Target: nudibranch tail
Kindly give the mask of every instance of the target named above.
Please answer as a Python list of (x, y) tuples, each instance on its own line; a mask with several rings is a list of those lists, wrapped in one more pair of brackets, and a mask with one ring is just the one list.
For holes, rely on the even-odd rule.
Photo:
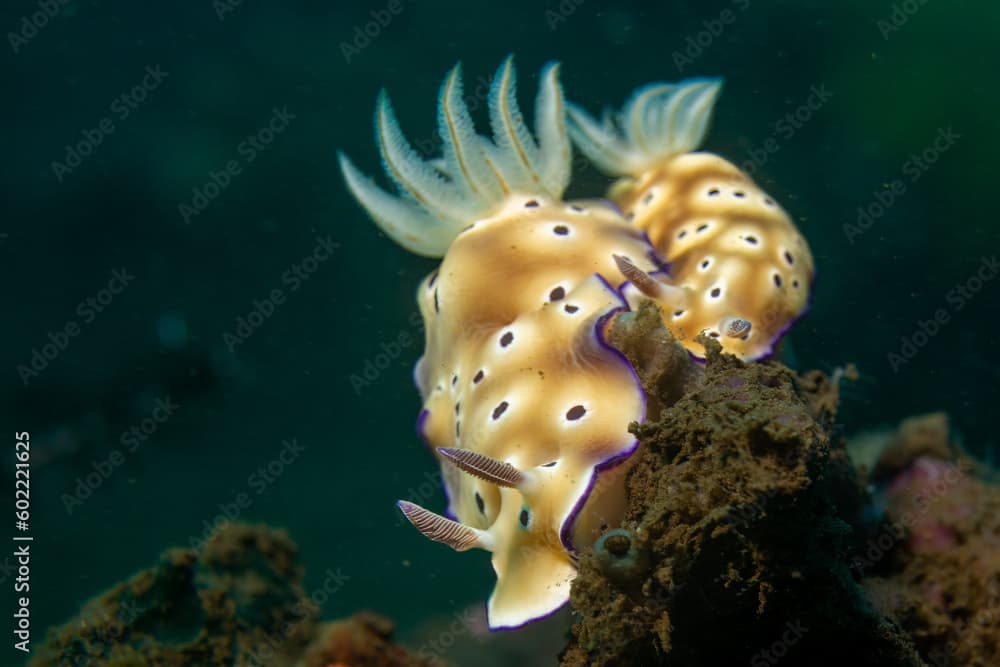
[(510, 551), (510, 559), (504, 563), (502, 573), (498, 572), (497, 583), (487, 602), (487, 615), (489, 627), (493, 630), (508, 630), (518, 628), (536, 620), (550, 616), (568, 603), (571, 585), (577, 571), (575, 563), (560, 545), (542, 541), (519, 544), (518, 548)]
[(577, 147), (602, 171), (614, 176), (637, 175), (656, 166), (669, 157), (694, 150), (701, 144), (707, 131), (715, 101), (721, 88), (721, 79), (693, 79), (677, 84), (651, 84), (637, 90), (626, 104), (622, 112), (616, 116), (606, 111), (600, 124), (578, 105), (568, 104), (569, 133)]
[(380, 93), (376, 109), (377, 139), (385, 171), (401, 194), (397, 196), (387, 193), (361, 174), (345, 154), (339, 154), (341, 167), (351, 192), (385, 233), (413, 253), (433, 257), (442, 257), (456, 236), (473, 221), (495, 212), (512, 193), (533, 194), (559, 199), (568, 183), (570, 172), (570, 142), (565, 122), (564, 98), (558, 79), (558, 65), (552, 62), (543, 69), (536, 104), (536, 125), (538, 144), (529, 132), (516, 101), (516, 79), (511, 57), (499, 67), (489, 95), (489, 110), (494, 137), (492, 141), (478, 135), (462, 95), (461, 71), (457, 65), (442, 84), (438, 108), (438, 130), (444, 150), (441, 158), (425, 159), (407, 142), (385, 92)]

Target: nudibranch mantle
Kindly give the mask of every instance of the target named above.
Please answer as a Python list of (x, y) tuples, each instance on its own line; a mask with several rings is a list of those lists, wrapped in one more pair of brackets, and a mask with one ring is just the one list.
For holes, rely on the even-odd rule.
[(553, 65), (543, 70), (536, 108), (539, 143), (529, 135), (516, 105), (513, 70), (510, 59), (496, 72), (490, 97), (493, 141), (477, 136), (460, 95), (461, 85), (455, 69), (442, 87), (439, 117), (445, 160), (431, 165), (422, 161), (401, 136), (386, 97), (381, 95), (375, 120), (386, 170), (404, 194), (397, 198), (380, 190), (340, 156), (348, 186), (378, 224), (398, 242), (420, 254), (445, 255), (441, 265), (418, 288), (418, 299), (426, 327), (426, 348), (414, 374), (424, 402), (417, 429), (440, 458), (451, 520), (401, 500), (402, 512), (427, 536), (461, 550), (476, 547), (489, 549), (498, 581), (486, 607), (492, 629), (516, 627), (552, 613), (567, 602), (578, 549), (591, 545), (605, 528), (619, 524), (624, 505), (622, 477), (637, 443), (627, 426), (644, 418), (646, 396), (626, 357), (605, 343), (602, 333), (610, 318), (627, 307), (619, 288), (624, 282), (615, 258), (625, 258), (643, 272), (658, 272), (661, 264), (641, 229), (628, 224), (613, 207), (588, 202), (564, 203), (560, 198), (569, 176), (569, 140), (565, 126), (562, 94)]
[(576, 571), (571, 555), (575, 547), (592, 544), (603, 526), (618, 524), (624, 498), (619, 494), (589, 495), (599, 466), (626, 458), (637, 444), (626, 429), (629, 422), (643, 420), (645, 403), (638, 382), (627, 363), (604, 343), (601, 332), (606, 320), (625, 305), (618, 293), (600, 277), (592, 274), (568, 290), (565, 297), (528, 311), (500, 328), (470, 329), (464, 337), (445, 341), (435, 323), (445, 318), (447, 300), (439, 299), (443, 309), (428, 321), (428, 350), (423, 360), (429, 390), (420, 422), (421, 435), (434, 447), (460, 448), (512, 466), (520, 479), (516, 486), (504, 486), (488, 475), (478, 478), (442, 459), (450, 512), (461, 524), (484, 531), (491, 541), (497, 584), (487, 606), (491, 627), (514, 627), (552, 612), (568, 599), (568, 585)]

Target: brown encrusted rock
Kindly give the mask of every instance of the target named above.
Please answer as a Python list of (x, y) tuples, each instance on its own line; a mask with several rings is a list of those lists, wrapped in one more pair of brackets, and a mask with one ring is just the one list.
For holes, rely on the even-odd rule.
[(702, 382), (704, 374), (703, 368), (692, 361), (689, 352), (679, 344), (665, 327), (658, 307), (651, 301), (642, 301), (638, 311), (622, 313), (608, 333), (607, 342), (625, 354), (632, 366), (638, 373), (647, 397), (647, 419), (656, 419), (663, 408), (676, 402), (688, 391)]
[(298, 653), (312, 634), (314, 622), (309, 610), (302, 605), (305, 595), (301, 585), (302, 571), (296, 560), (296, 547), (284, 532), (243, 524), (230, 524), (215, 532), (201, 550), (175, 549), (165, 552), (157, 565), (118, 584), (85, 605), (78, 616), (62, 627), (51, 631), (45, 644), (30, 664), (35, 667), (84, 664), (91, 666), (156, 665), (166, 667), (174, 665), (214, 665), (265, 664), (260, 656), (265, 651), (275, 666), (290, 664), (290, 655)]
[(882, 479), (903, 470), (919, 457), (926, 456), (943, 460), (954, 459), (957, 453), (950, 440), (950, 428), (947, 414), (942, 411), (904, 419), (899, 425), (894, 435), (880, 455), (873, 474), (876, 479)]
[(842, 368), (838, 368), (829, 376), (818, 370), (807, 371), (799, 379), (799, 386), (803, 397), (809, 405), (811, 414), (824, 428), (829, 429), (833, 424), (839, 408), (840, 398), (840, 387), (842, 381), (856, 382), (861, 378), (857, 368), (852, 362)]
[(324, 624), (320, 629), (315, 640), (306, 651), (300, 667), (428, 667), (442, 664), (416, 657), (404, 649), (392, 643), (395, 627), (391, 620), (370, 611), (362, 611), (348, 619)]
[(416, 659), (391, 643), (392, 622), (370, 613), (327, 626), (316, 640), (316, 617), (320, 610), (317, 592), (340, 584), (334, 576), (309, 597), (301, 586), (303, 571), (297, 560), (297, 548), (284, 531), (234, 522), (217, 529), (200, 548), (174, 549), (165, 552), (158, 563), (103, 593), (85, 605), (76, 618), (51, 632), (29, 665), (33, 667), (77, 666), (98, 667), (289, 667), (298, 667), (309, 642), (316, 641), (307, 654), (305, 666), (338, 664), (348, 665), (425, 666), (431, 663)]
[[(627, 483), (629, 501), (624, 527), (606, 534), (590, 553), (582, 555), (580, 573), (573, 585), (571, 603), (579, 618), (562, 662), (565, 666), (771, 664), (787, 656), (790, 664), (920, 665), (920, 659), (901, 630), (874, 612), (853, 580), (844, 555), (853, 545), (850, 526), (864, 497), (840, 443), (829, 440), (830, 406), (809, 401), (794, 373), (778, 363), (743, 364), (706, 339), (708, 352), (703, 379), (687, 381), (698, 372), (680, 373), (683, 396), (675, 400), (675, 387), (664, 377), (646, 377), (647, 370), (672, 364), (637, 364), (639, 374), (664, 407), (660, 419), (632, 427), (642, 443)], [(635, 363), (630, 344), (627, 319), (611, 337)]]

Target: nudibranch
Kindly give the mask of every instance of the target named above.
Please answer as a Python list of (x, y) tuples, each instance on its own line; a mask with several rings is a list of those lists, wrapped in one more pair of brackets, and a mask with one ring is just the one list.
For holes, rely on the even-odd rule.
[(670, 263), (670, 285), (664, 288), (656, 281), (646, 280), (629, 264), (621, 266), (634, 283), (633, 298), (652, 297), (660, 306), (665, 325), (694, 356), (704, 357), (704, 347), (693, 339), (703, 332), (719, 341), (725, 351), (749, 361), (767, 356), (784, 333), (806, 310), (815, 269), (809, 248), (787, 213), (744, 172), (718, 155), (692, 151), (702, 144), (722, 82), (714, 79), (694, 79), (675, 84), (650, 84), (635, 91), (619, 114), (606, 113), (599, 123), (578, 106), (567, 104), (568, 128), (575, 145), (602, 171), (618, 178), (608, 193), (635, 227), (645, 231), (656, 250)]
[(454, 68), (441, 87), (437, 119), (444, 152), (440, 160), (424, 161), (405, 140), (385, 93), (380, 94), (374, 119), (384, 170), (400, 191), (398, 197), (378, 188), (341, 153), (339, 162), (350, 190), (384, 232), (413, 253), (444, 260), (418, 287), (418, 299), (426, 327), (426, 348), (414, 372), (423, 403), (417, 430), (440, 458), (450, 519), (403, 500), (398, 507), (425, 536), (460, 550), (476, 547), (490, 550), (497, 581), (486, 608), (492, 629), (516, 627), (552, 613), (567, 602), (578, 550), (593, 544), (605, 528), (620, 523), (624, 500), (622, 477), (637, 443), (627, 426), (644, 418), (645, 395), (626, 358), (606, 343), (602, 333), (610, 318), (628, 306), (620, 293), (623, 265), (648, 277), (663, 268), (641, 228), (628, 224), (615, 208), (591, 202), (566, 203), (561, 198), (570, 176), (570, 144), (557, 65), (549, 64), (541, 74), (535, 114), (536, 141), (526, 126), (515, 98), (515, 75), (510, 58), (497, 71), (488, 97), (492, 139), (478, 135), (463, 99), (459, 67)]

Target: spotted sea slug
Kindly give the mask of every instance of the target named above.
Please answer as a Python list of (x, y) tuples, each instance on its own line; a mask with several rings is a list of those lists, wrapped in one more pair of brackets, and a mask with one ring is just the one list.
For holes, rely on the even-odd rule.
[(644, 280), (640, 273), (625, 265), (636, 288), (632, 295), (652, 297), (660, 305), (664, 324), (694, 356), (704, 357), (704, 348), (693, 339), (703, 332), (719, 341), (725, 351), (750, 361), (769, 355), (777, 341), (806, 309), (814, 276), (814, 264), (809, 248), (787, 213), (740, 169), (718, 155), (692, 151), (702, 143), (722, 82), (714, 79), (695, 79), (675, 84), (651, 84), (636, 90), (619, 114), (606, 113), (599, 123), (578, 106), (567, 105), (569, 133), (577, 146), (601, 171), (620, 178), (608, 192), (634, 226), (645, 231), (657, 251), (670, 263), (668, 282)]
[(637, 443), (627, 426), (644, 418), (645, 397), (635, 373), (623, 355), (606, 343), (603, 331), (610, 318), (628, 306), (621, 295), (623, 262), (648, 276), (663, 268), (641, 228), (630, 224), (612, 207), (591, 202), (567, 203), (560, 200), (570, 176), (570, 143), (556, 64), (543, 69), (534, 117), (538, 141), (529, 133), (515, 98), (515, 72), (509, 58), (495, 74), (488, 101), (492, 139), (478, 135), (463, 99), (459, 67), (450, 72), (441, 89), (437, 118), (444, 152), (441, 160), (423, 161), (402, 135), (386, 94), (380, 94), (374, 123), (384, 168), (400, 195), (389, 194), (361, 174), (344, 154), (339, 157), (348, 187), (374, 220), (391, 238), (417, 254), (444, 259), (417, 289), (426, 329), (426, 347), (414, 373), (424, 403), (417, 429), (441, 461), (450, 519), (403, 500), (398, 507), (424, 535), (460, 550), (476, 547), (490, 550), (497, 581), (486, 608), (491, 629), (516, 627), (552, 613), (567, 602), (579, 550), (592, 545), (606, 527), (619, 524), (624, 504), (622, 477)]
[[(424, 402), (417, 429), (440, 460), (448, 503), (447, 518), (403, 500), (397, 505), (423, 535), (462, 551), (475, 547), (490, 550), (497, 581), (486, 608), (492, 629), (513, 628), (550, 614), (567, 602), (579, 552), (622, 521), (625, 476), (637, 444), (627, 426), (645, 417), (646, 399), (635, 373), (624, 356), (605, 341), (605, 331), (615, 316), (648, 297), (659, 303), (666, 324), (694, 355), (704, 352), (692, 339), (702, 331), (720, 337), (725, 349), (750, 359), (763, 356), (803, 307), (813, 268), (808, 250), (786, 214), (733, 165), (713, 155), (689, 153), (703, 138), (718, 85), (704, 80), (640, 90), (618, 120), (598, 125), (576, 108), (569, 128), (556, 64), (543, 69), (535, 110), (536, 140), (526, 126), (516, 101), (514, 68), (508, 58), (493, 78), (488, 104), (492, 138), (478, 135), (462, 96), (460, 69), (456, 67), (441, 86), (437, 125), (443, 148), (441, 159), (423, 160), (404, 138), (385, 92), (380, 94), (374, 118), (383, 167), (400, 194), (383, 191), (340, 154), (341, 167), (349, 189), (383, 231), (408, 250), (443, 261), (418, 287), (418, 300), (426, 328), (426, 347), (413, 375)], [(608, 172), (624, 177), (611, 191), (618, 206), (561, 200), (570, 177), (570, 132), (584, 152)]]

